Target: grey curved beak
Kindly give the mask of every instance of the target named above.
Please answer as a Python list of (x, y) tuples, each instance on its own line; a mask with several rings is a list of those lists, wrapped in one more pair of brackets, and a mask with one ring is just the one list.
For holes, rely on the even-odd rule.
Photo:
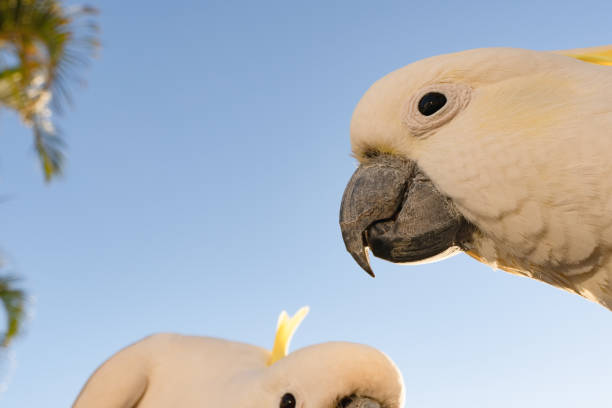
[(417, 262), (439, 258), (441, 254), (448, 256), (454, 253), (469, 239), (471, 228), (449, 199), (439, 192), (431, 181), (414, 162), (392, 155), (381, 155), (361, 165), (352, 176), (344, 192), (340, 212), (340, 225), (344, 242), (348, 251), (362, 268), (370, 275), (374, 276), (369, 263), (367, 248), (371, 250), (375, 256), (394, 262)]
[(342, 400), (338, 406), (338, 408), (381, 408), (381, 404), (375, 400), (365, 397), (350, 397)]
[(413, 162), (398, 159), (388, 155), (384, 155), (359, 166), (352, 176), (344, 192), (340, 210), (340, 225), (344, 242), (348, 251), (359, 265), (370, 275), (375, 276), (369, 264), (367, 249), (366, 230), (373, 222), (385, 219), (390, 219), (398, 210), (412, 175), (415, 166)]

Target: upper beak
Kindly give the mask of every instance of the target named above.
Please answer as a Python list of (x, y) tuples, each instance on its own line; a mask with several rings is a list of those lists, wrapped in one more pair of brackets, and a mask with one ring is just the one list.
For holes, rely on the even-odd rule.
[(354, 396), (352, 397), (346, 397), (340, 401), (337, 408), (381, 408), (381, 404), (372, 399), (365, 397), (358, 397)]
[(366, 249), (369, 247), (375, 255), (393, 262), (411, 262), (427, 260), (441, 254), (449, 255), (459, 249), (469, 238), (471, 227), (456, 209), (451, 200), (440, 193), (430, 180), (419, 168), (415, 162), (391, 155), (381, 155), (364, 163), (355, 171), (344, 192), (340, 212), (340, 225), (344, 242), (348, 251), (365, 271), (374, 276), (370, 266)]

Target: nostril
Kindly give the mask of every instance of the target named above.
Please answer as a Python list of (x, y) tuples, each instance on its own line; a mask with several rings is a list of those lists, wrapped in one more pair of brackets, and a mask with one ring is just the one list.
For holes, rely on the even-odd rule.
[(375, 149), (367, 149), (363, 154), (363, 156), (367, 159), (372, 159), (378, 157), (381, 153), (379, 150)]

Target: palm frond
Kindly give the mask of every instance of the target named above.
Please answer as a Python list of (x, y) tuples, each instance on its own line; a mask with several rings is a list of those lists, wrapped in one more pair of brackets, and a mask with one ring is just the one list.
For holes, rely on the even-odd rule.
[(56, 0), (0, 0), (0, 105), (18, 112), (25, 124), (33, 129), (35, 146), (46, 181), (61, 173), (63, 158), (62, 144), (51, 121), (51, 113), (60, 111), (64, 102), (70, 103), (70, 92), (69, 83), (72, 78), (78, 81), (77, 70), (87, 64), (99, 44), (97, 37), (98, 27), (90, 17), (97, 11), (89, 6), (65, 8)]
[(23, 290), (14, 287), (18, 278), (11, 276), (0, 277), (0, 300), (4, 307), (6, 314), (6, 327), (4, 332), (0, 334), (0, 343), (2, 347), (8, 346), (12, 339), (19, 333), (24, 316), (25, 304), (25, 294)]

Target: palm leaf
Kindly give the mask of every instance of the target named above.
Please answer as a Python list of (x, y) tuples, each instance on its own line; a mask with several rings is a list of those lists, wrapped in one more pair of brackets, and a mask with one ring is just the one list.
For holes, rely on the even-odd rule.
[[(64, 156), (64, 145), (51, 119), (54, 112), (60, 112), (63, 103), (70, 102), (70, 84), (75, 78), (78, 84), (77, 70), (87, 64), (98, 45), (96, 24), (90, 18), (97, 11), (90, 7), (63, 8), (58, 0), (0, 0), (0, 106), (17, 112), (25, 124), (32, 129), (35, 147), (42, 169), (45, 180), (49, 181), (61, 173)], [(6, 312), (6, 330), (0, 333), (0, 346), (6, 346), (19, 332), (24, 312), (25, 295), (23, 291), (15, 287), (16, 279), (10, 276), (0, 276), (0, 300)]]
[(70, 102), (69, 79), (79, 79), (75, 71), (86, 64), (99, 44), (97, 38), (97, 25), (88, 17), (97, 12), (92, 7), (63, 8), (57, 0), (0, 0), (0, 105), (18, 112), (25, 124), (33, 129), (34, 145), (40, 161), (45, 180), (49, 181), (55, 176), (60, 174), (64, 156), (62, 143), (51, 120), (53, 111), (60, 111), (63, 102)]
[(4, 332), (0, 334), (0, 341), (2, 346), (4, 347), (8, 346), (10, 342), (19, 332), (23, 318), (25, 306), (25, 295), (23, 291), (14, 287), (17, 280), (15, 277), (9, 276), (0, 277), (0, 299), (6, 311), (6, 327)]

